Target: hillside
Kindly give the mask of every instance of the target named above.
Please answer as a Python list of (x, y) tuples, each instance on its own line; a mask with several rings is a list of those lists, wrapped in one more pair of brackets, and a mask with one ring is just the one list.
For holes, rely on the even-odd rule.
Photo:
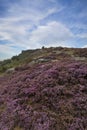
[[(0, 67), (6, 67), (4, 71), (1, 71), (5, 74), (0, 76), (0, 130), (87, 130), (87, 48), (83, 49), (65, 48), (59, 47), (57, 48), (45, 48), (34, 50), (30, 50), (24, 51), (19, 55), (14, 57), (13, 56), (11, 60), (4, 61), (0, 63), (1, 65)], [(6, 74), (6, 69), (14, 67), (14, 71), (7, 73)]]
[(78, 60), (81, 61), (86, 61), (87, 63), (87, 48), (82, 48), (84, 49), (78, 48), (69, 48), (57, 47), (53, 48), (55, 47), (46, 48), (42, 47), (42, 49), (38, 49), (32, 50), (22, 51), (21, 54), (20, 54), (17, 56), (13, 56), (11, 59), (5, 60), (1, 62), (0, 63), (0, 73), (2, 73), (9, 69), (10, 68), (15, 68), (15, 67), (31, 63), (31, 64), (35, 64), (39, 62), (46, 62), (55, 60), (70, 59), (78, 61)]

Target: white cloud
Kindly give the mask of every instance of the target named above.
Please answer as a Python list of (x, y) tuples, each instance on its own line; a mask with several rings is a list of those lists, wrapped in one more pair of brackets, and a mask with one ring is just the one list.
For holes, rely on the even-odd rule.
[(72, 23), (74, 24), (70, 23), (69, 26), (72, 30), (72, 28), (77, 29), (87, 30), (87, 24), (80, 23), (76, 24), (78, 23)]
[(83, 48), (87, 48), (87, 44), (82, 47)]
[(32, 32), (29, 40), (29, 43), (32, 43), (32, 46), (35, 47), (36, 47), (35, 43), (36, 44), (39, 46), (37, 47), (45, 45), (46, 46), (51, 46), (49, 45), (53, 46), (58, 45), (56, 46), (60, 45), (64, 45), (63, 46), (67, 44), (65, 43), (69, 40), (71, 39), (69, 38), (73, 38), (73, 35), (71, 31), (64, 25), (58, 22), (55, 21), (51, 22), (47, 24), (42, 26), (38, 26), (38, 28)]
[(83, 33), (85, 34), (77, 34), (76, 36), (80, 38), (87, 39), (87, 33)]
[(9, 51), (9, 54), (12, 53), (10, 54), (14, 54), (14, 52), (11, 47), (7, 44), (6, 45), (4, 44), (5, 45), (0, 45), (1, 51), (0, 49), (0, 53), (5, 53), (6, 55)]
[[(63, 8), (59, 7), (58, 9), (55, 7), (47, 8), (49, 7), (44, 7), (44, 9), (43, 10), (39, 10), (38, 7), (40, 3), (42, 7), (43, 5), (42, 0), (38, 3), (37, 0), (34, 0), (34, 2), (21, 0), (22, 1), (18, 3), (14, 3), (16, 4), (10, 6), (8, 10), (8, 13), (6, 17), (0, 18), (0, 40), (8, 40), (13, 43), (17, 46), (21, 46), (20, 45), (25, 47), (26, 49), (26, 47), (29, 42), (28, 41), (29, 36), (30, 38), (30, 34), (31, 30), (33, 30), (35, 26), (39, 26), (41, 20), (45, 19), (45, 18), (54, 13), (61, 10)], [(33, 4), (37, 3), (36, 4), (36, 5)]]
[(12, 47), (8, 44), (1, 45), (0, 43), (0, 60), (6, 59), (11, 57), (12, 56), (19, 54), (18, 53), (18, 51), (14, 48)]

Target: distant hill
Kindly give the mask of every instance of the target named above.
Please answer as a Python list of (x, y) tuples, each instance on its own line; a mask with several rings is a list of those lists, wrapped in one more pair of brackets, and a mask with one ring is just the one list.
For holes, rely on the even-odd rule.
[(35, 64), (39, 62), (46, 62), (56, 60), (63, 60), (72, 59), (78, 61), (76, 60), (83, 61), (87, 62), (87, 48), (82, 48), (84, 49), (78, 48), (70, 48), (56, 47), (52, 47), (48, 48), (42, 47), (42, 49), (29, 50), (23, 51), (22, 52), (22, 53), (17, 56), (14, 56), (10, 59), (5, 60), (1, 62), (0, 63), (0, 73), (2, 73), (9, 69), (10, 68), (15, 68), (15, 67), (31, 63), (31, 64)]

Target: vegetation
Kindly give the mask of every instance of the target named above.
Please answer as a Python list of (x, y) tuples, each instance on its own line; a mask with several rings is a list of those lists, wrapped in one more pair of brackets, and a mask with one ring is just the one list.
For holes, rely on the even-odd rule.
[[(75, 56), (80, 57), (79, 54), (79, 50), (82, 50), (80, 49), (73, 49), (63, 48), (59, 47), (61, 48), (45, 48), (40, 50), (40, 49), (36, 50), (24, 51), (18, 56), (13, 58), (9, 64), (9, 65), (13, 63), (16, 59), (14, 58), (18, 58), (18, 59), (15, 63), (15, 69), (14, 73), (6, 74), (4, 76), (0, 76), (0, 129), (3, 130), (86, 130), (87, 128), (87, 65), (86, 52), (84, 52), (84, 55), (85, 59), (83, 59), (83, 60), (79, 58), (79, 60), (75, 59)], [(29, 56), (31, 59), (30, 61), (28, 58)], [(24, 64), (22, 62), (26, 61)], [(20, 65), (19, 63), (20, 60)]]
[(78, 48), (80, 49), (76, 48), (71, 48), (55, 47), (56, 48), (52, 47), (48, 48), (42, 47), (42, 49), (31, 50), (23, 51), (22, 52), (22, 53), (17, 56), (13, 56), (11, 59), (5, 60), (1, 62), (0, 63), (0, 73), (2, 73), (6, 71), (7, 69), (19, 66), (33, 62), (34, 64), (36, 60), (38, 61), (38, 59), (43, 58), (43, 59), (48, 57), (48, 59), (52, 60), (56, 59), (54, 60), (61, 60), (63, 58), (64, 60), (64, 58), (77, 60), (82, 61), (80, 60), (85, 60), (87, 63), (87, 48), (82, 48), (84, 49)]

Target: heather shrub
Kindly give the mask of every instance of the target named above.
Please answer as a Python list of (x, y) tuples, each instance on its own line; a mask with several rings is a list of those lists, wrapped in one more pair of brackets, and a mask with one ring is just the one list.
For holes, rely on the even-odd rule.
[(14, 73), (0, 77), (0, 129), (3, 130), (78, 130), (86, 130), (87, 128), (87, 75), (87, 63), (84, 62), (84, 63), (71, 60), (67, 61), (63, 61), (49, 62), (49, 63), (33, 65), (34, 66), (22, 66), (16, 69)]

